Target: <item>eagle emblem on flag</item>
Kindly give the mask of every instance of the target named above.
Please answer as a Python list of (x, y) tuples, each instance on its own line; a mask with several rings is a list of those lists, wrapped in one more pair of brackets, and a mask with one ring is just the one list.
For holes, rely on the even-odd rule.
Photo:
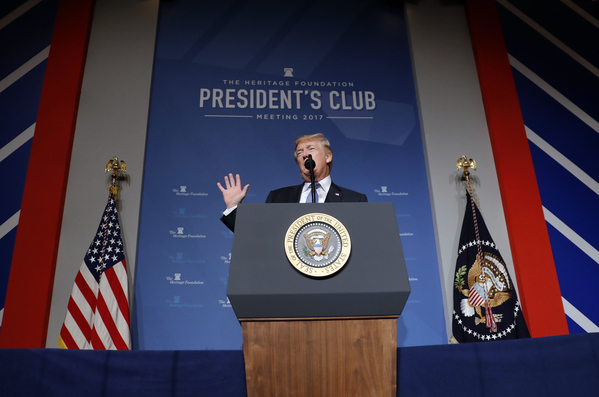
[[(462, 287), (464, 282), (460, 278), (461, 273), (457, 273), (456, 288), (466, 297), (460, 301), (460, 308), (463, 315), (467, 317), (471, 317), (476, 314), (477, 318), (475, 320), (475, 324), (487, 324), (486, 316), (482, 314), (482, 308), (488, 300), (488, 307), (494, 308), (502, 304), (511, 298), (511, 292), (512, 288), (509, 276), (505, 265), (501, 259), (490, 253), (484, 253), (484, 259), (482, 262), (478, 257), (468, 272), (468, 290)], [(495, 322), (501, 322), (502, 314), (493, 314)]]

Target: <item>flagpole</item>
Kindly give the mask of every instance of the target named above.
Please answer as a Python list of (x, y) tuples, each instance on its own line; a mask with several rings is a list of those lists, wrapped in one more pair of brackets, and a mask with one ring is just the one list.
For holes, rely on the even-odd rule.
[[(462, 168), (464, 169), (463, 174), (465, 181), (464, 183), (469, 194), (470, 200), (470, 205), (473, 216), (475, 234), (475, 238), (477, 249), (477, 260), (482, 265), (484, 262), (484, 256), (482, 246), (482, 242), (480, 237), (475, 207), (478, 206), (478, 200), (471, 185), (469, 168), (476, 170), (477, 168), (475, 160), (469, 159), (464, 155), (457, 161), (457, 167), (458, 171)], [(489, 301), (487, 288), (485, 283), (484, 291), (487, 296), (484, 303), (485, 311), (485, 325), (493, 332), (497, 332), (497, 327)]]
[[(472, 159), (468, 159), (464, 154), (457, 162), (457, 169), (464, 168), (463, 175), (465, 179), (465, 185), (470, 197), (470, 204), (473, 215), (475, 235), (475, 239), (477, 247), (477, 259), (482, 266), (484, 259), (482, 247), (482, 242), (481, 242), (476, 214), (475, 206), (477, 206), (473, 189), (470, 180), (470, 173), (468, 169), (476, 170), (476, 162)], [(489, 302), (488, 296), (484, 301), (486, 325), (492, 332), (497, 332), (497, 328)], [(484, 291), (487, 296), (488, 292), (485, 283)]]
[(472, 159), (469, 159), (464, 155), (457, 160), (457, 168), (458, 172), (462, 167), (464, 169), (462, 179), (464, 185), (466, 189), (470, 194), (470, 195), (478, 207), (479, 206), (479, 202), (478, 198), (473, 189), (470, 180), (470, 173), (469, 168), (475, 171), (477, 168), (476, 161)]
[(520, 306), (517, 294), (506, 266), (496, 245), (486, 226), (479, 207), (470, 178), (470, 169), (476, 170), (476, 161), (463, 156), (457, 161), (457, 170), (464, 169), (462, 181), (467, 192), (467, 201), (460, 237), (454, 277), (454, 308), (452, 314), (452, 336), (449, 343), (460, 343), (523, 338), (530, 337)]
[(96, 233), (85, 255), (74, 283), (67, 307), (67, 311), (58, 342), (59, 347), (65, 349), (90, 349), (131, 350), (130, 314), (129, 309), (129, 286), (125, 255), (116, 201), (117, 188), (117, 180), (127, 179), (120, 173), (126, 173), (126, 165), (124, 161), (119, 161), (116, 156), (106, 164), (105, 173), (112, 171), (108, 200)]

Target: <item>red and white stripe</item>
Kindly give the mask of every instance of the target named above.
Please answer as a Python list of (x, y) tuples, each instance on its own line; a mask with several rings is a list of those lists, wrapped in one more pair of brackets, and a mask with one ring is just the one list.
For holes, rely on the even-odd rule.
[(124, 260), (107, 269), (103, 274), (98, 284), (84, 261), (76, 278), (68, 305), (67, 314), (60, 334), (59, 343), (61, 348), (76, 349), (130, 350), (131, 346), (128, 295), (128, 281), (125, 261)]
[(474, 307), (478, 306), (482, 306), (485, 302), (485, 299), (473, 288), (471, 288), (468, 297), (468, 301), (470, 305)]

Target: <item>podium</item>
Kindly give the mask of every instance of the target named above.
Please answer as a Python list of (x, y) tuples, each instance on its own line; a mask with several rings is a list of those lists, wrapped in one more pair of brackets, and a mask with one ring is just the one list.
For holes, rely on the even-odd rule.
[[(396, 397), (397, 345), (396, 321), (404, 307), (410, 292), (410, 288), (394, 210), (392, 203), (351, 203), (291, 204), (243, 204), (238, 207), (229, 276), (227, 295), (241, 324), (248, 396), (390, 396)], [(347, 233), (351, 242), (351, 251), (340, 269), (331, 275), (315, 277), (304, 273), (293, 266), (288, 254), (292, 245), (288, 236), (296, 230), (293, 225), (304, 224), (309, 229), (315, 221), (325, 215), (340, 222), (342, 234)], [(336, 240), (329, 244), (331, 249), (342, 240)], [(295, 246), (302, 245), (305, 240), (299, 239)]]

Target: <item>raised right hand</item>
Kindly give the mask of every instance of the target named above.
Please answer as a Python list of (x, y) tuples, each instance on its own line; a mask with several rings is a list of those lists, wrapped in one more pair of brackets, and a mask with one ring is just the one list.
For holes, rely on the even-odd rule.
[(231, 172), (229, 175), (224, 177), (225, 187), (222, 186), (221, 183), (216, 183), (222, 193), (225, 204), (227, 209), (231, 208), (240, 204), (245, 197), (249, 187), (249, 183), (242, 188), (241, 182), (239, 174), (236, 174), (236, 179)]

